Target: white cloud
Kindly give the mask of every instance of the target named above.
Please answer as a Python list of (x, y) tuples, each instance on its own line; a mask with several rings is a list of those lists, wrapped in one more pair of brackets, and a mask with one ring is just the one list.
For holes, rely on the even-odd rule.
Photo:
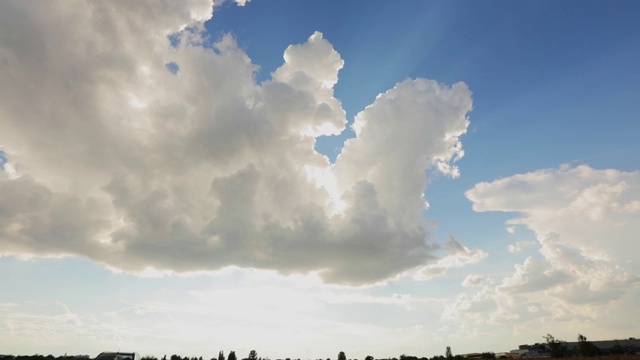
[(541, 263), (532, 257), (528, 257), (522, 265), (518, 264), (515, 265), (515, 273), (510, 277), (504, 279), (498, 289), (510, 293), (523, 293), (542, 290), (545, 290), (551, 287), (571, 280), (570, 275), (558, 269), (545, 269)]
[[(357, 115), (354, 126), (358, 137), (349, 140), (334, 166), (314, 149), (315, 137), (340, 133), (346, 125), (345, 112), (332, 90), (344, 61), (318, 31), (305, 42), (285, 49), (284, 64), (272, 74), (272, 80), (259, 84), (254, 80), (257, 68), (229, 34), (208, 48), (203, 47), (202, 23), (212, 17), (212, 2), (195, 0), (186, 2), (84, 3), (58, 3), (2, 2), (0, 10), (0, 54), (0, 143), (8, 161), (0, 175), (0, 254), (83, 255), (118, 269), (156, 274), (166, 270), (182, 272), (220, 269), (231, 265), (276, 270), (282, 273), (317, 272), (325, 281), (350, 284), (372, 283), (424, 265), (432, 258), (422, 215), (425, 204), (426, 170), (434, 168), (454, 177), (459, 173), (454, 163), (464, 155), (459, 137), (466, 132), (472, 102), (469, 90), (461, 83), (448, 87), (427, 79), (403, 80)], [(439, 271), (482, 259), (482, 252), (464, 249), (439, 261)]]
[(438, 258), (434, 263), (427, 265), (415, 272), (414, 279), (427, 280), (445, 274), (447, 270), (459, 268), (479, 262), (488, 256), (487, 253), (481, 250), (472, 250), (462, 245), (450, 234), (444, 247), (447, 252), (445, 256)]
[(496, 310), (498, 306), (493, 292), (490, 287), (483, 287), (482, 289), (472, 294), (468, 294), (464, 293), (459, 295), (446, 305), (443, 317), (451, 319), (458, 318), (469, 318), (479, 320), (483, 318), (485, 313), (490, 313)]
[(518, 217), (508, 221), (508, 225), (524, 225), (535, 233), (537, 242), (519, 241), (508, 246), (511, 253), (536, 245), (539, 254), (516, 264), (513, 273), (505, 275), (494, 284), (490, 276), (468, 275), (461, 284), (468, 289), (446, 303), (442, 320), (466, 334), (480, 334), (484, 331), (493, 332), (506, 331), (514, 338), (530, 341), (532, 332), (551, 333), (562, 338), (573, 337), (579, 332), (602, 338), (624, 336), (624, 332), (636, 327), (629, 315), (637, 307), (633, 302), (640, 290), (637, 262), (631, 260), (632, 252), (639, 250), (633, 236), (638, 230), (636, 203), (639, 198), (640, 176), (639, 172), (624, 172), (613, 170), (595, 170), (585, 166), (571, 167), (563, 166), (558, 169), (543, 170), (479, 184), (466, 193), (477, 211), (495, 211), (516, 212)]
[(638, 190), (640, 183), (637, 172), (623, 172), (612, 170), (598, 171), (585, 166), (574, 168), (564, 166), (559, 169), (534, 172), (480, 184), (466, 193), (476, 210), (517, 212), (519, 217), (508, 221), (508, 225), (524, 225), (535, 233), (537, 241), (519, 241), (508, 246), (513, 253), (528, 248), (540, 252), (516, 264), (512, 273), (503, 272), (467, 275), (462, 282), (463, 292), (443, 302), (444, 308), (440, 322), (459, 337), (479, 339), (484, 343), (501, 333), (518, 341), (529, 342), (532, 334), (550, 332), (562, 338), (573, 338), (577, 332), (600, 338), (629, 336), (623, 334), (636, 327), (632, 316), (637, 306), (633, 302), (640, 290), (640, 283), (637, 275), (636, 262), (630, 261), (628, 254), (621, 254), (620, 249), (624, 246), (631, 253), (638, 248), (632, 237), (637, 230), (635, 203), (639, 199)]
[(476, 211), (506, 211), (520, 213), (520, 217), (510, 220), (509, 223), (525, 225), (536, 233), (544, 263), (530, 257), (521, 265), (517, 265), (513, 275), (504, 279), (498, 289), (511, 293), (543, 291), (548, 295), (572, 304), (609, 302), (640, 286), (638, 275), (640, 269), (634, 255), (640, 248), (635, 238), (640, 228), (637, 218), (640, 213), (640, 172), (625, 172), (614, 170), (597, 170), (584, 165), (576, 167), (563, 166), (558, 169), (550, 169), (516, 175), (489, 183), (480, 183), (466, 193)]
[(493, 279), (485, 277), (484, 275), (472, 274), (471, 274), (466, 277), (465, 278), (462, 283), (462, 286), (467, 287), (480, 287), (493, 284), (494, 283)]
[(507, 248), (510, 253), (517, 253), (523, 251), (523, 250), (532, 246), (536, 244), (536, 242), (534, 241), (519, 241), (514, 244), (509, 244)]
[(335, 168), (340, 188), (347, 189), (359, 181), (365, 180), (375, 185), (381, 205), (388, 210), (394, 222), (399, 222), (412, 226), (423, 221), (420, 212), (427, 205), (423, 195), (428, 181), (424, 175), (425, 170), (434, 167), (446, 174), (456, 176), (458, 171), (454, 164), (464, 153), (461, 146), (460, 136), (465, 133), (469, 123), (466, 115), (471, 109), (470, 93), (465, 84), (459, 83), (450, 87), (442, 86), (431, 80), (418, 79), (403, 81), (387, 92), (378, 96), (372, 105), (356, 115), (353, 128), (358, 137), (346, 141), (344, 148), (337, 161)]

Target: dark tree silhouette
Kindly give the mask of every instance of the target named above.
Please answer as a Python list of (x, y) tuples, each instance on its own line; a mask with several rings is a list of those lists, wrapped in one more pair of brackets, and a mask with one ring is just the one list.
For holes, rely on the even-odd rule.
[(346, 360), (346, 356), (344, 352), (342, 350), (340, 353), (339, 351), (338, 358), (337, 360)]
[(218, 355), (218, 360), (225, 360), (224, 352), (222, 351), (220, 351)]
[(229, 356), (228, 354), (227, 360), (237, 360), (237, 358), (235, 352), (236, 351), (230, 351)]
[(580, 356), (587, 357), (594, 357), (600, 355), (600, 349), (590, 341), (587, 341), (587, 339), (583, 334), (578, 334), (578, 347), (577, 351)]
[(548, 335), (542, 337), (546, 339), (547, 345), (551, 352), (551, 356), (555, 358), (559, 358), (564, 357), (569, 355), (569, 350), (566, 345), (566, 342), (555, 338), (550, 334), (546, 334)]
[(365, 360), (374, 360), (374, 357), (370, 355), (369, 355), (365, 357)]
[(453, 357), (452, 354), (450, 346), (447, 346), (446, 349), (445, 356), (447, 359), (451, 359)]
[(248, 358), (250, 360), (257, 360), (257, 352), (255, 350), (251, 350), (249, 353)]

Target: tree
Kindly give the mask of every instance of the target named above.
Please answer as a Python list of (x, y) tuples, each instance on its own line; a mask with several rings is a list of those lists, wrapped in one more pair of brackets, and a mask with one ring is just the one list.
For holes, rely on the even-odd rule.
[(255, 350), (251, 350), (249, 353), (248, 358), (250, 360), (257, 360), (257, 352)]
[(555, 358), (560, 358), (569, 355), (569, 350), (566, 346), (566, 342), (555, 338), (550, 334), (546, 334), (548, 335), (542, 337), (546, 339), (547, 345), (551, 352), (551, 356)]
[(220, 351), (218, 355), (218, 360), (225, 360), (224, 352), (222, 351)]
[(369, 355), (365, 357), (365, 360), (374, 360), (374, 357), (370, 355)]
[(338, 360), (346, 360), (346, 356), (344, 352), (342, 351), (340, 352), (339, 352), (338, 356)]
[(578, 355), (585, 357), (592, 357), (600, 355), (600, 349), (590, 341), (587, 341), (587, 339), (583, 334), (578, 334)]
[(447, 359), (451, 359), (453, 357), (452, 354), (450, 346), (447, 346), (446, 349), (445, 356)]
[(228, 354), (227, 360), (237, 360), (237, 358), (234, 351), (230, 351), (229, 356)]

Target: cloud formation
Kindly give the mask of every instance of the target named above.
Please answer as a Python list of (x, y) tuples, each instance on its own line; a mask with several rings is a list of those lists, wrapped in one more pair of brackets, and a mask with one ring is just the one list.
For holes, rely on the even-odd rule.
[(623, 337), (635, 324), (628, 314), (635, 312), (640, 286), (637, 264), (632, 258), (639, 249), (633, 235), (639, 231), (637, 203), (640, 198), (640, 172), (627, 172), (615, 170), (597, 170), (585, 165), (575, 167), (564, 165), (557, 169), (545, 169), (480, 183), (465, 193), (476, 211), (500, 211), (513, 213), (513, 218), (506, 223), (510, 234), (520, 237), (529, 231), (520, 231), (523, 226), (534, 233), (535, 240), (518, 240), (506, 249), (505, 254), (520, 252), (528, 254), (521, 263), (516, 263), (511, 273), (502, 271), (468, 275), (462, 282), (463, 291), (445, 302), (441, 320), (457, 330), (457, 336), (474, 337), (487, 340), (501, 332), (524, 341), (530, 341), (532, 333), (558, 332), (563, 339), (575, 335), (574, 330), (579, 329), (600, 338)]
[(474, 264), (479, 262), (488, 256), (488, 254), (480, 249), (472, 250), (462, 245), (450, 234), (444, 245), (445, 252), (447, 252), (445, 256), (437, 258), (434, 262), (423, 267), (416, 272), (414, 278), (424, 280), (433, 278), (445, 274), (447, 270), (452, 269), (461, 268), (468, 265)]
[(575, 167), (565, 166), (516, 175), (489, 183), (480, 183), (466, 193), (476, 211), (495, 211), (516, 212), (521, 216), (508, 221), (509, 225), (523, 225), (536, 233), (544, 263), (530, 256), (522, 265), (516, 265), (514, 274), (504, 279), (498, 289), (512, 294), (539, 291), (568, 303), (574, 304), (607, 302), (618, 299), (625, 293), (640, 288), (640, 268), (635, 255), (640, 249), (636, 240), (640, 225), (637, 220), (640, 213), (640, 172), (626, 172), (614, 170), (597, 170), (585, 165)]
[(348, 141), (335, 164), (314, 150), (316, 137), (341, 133), (347, 122), (340, 102), (332, 93), (344, 61), (319, 31), (304, 43), (287, 47), (283, 63), (267, 82), (255, 82), (256, 67), (229, 34), (208, 47), (201, 31), (203, 22), (212, 17), (213, 3), (195, 0), (177, 3), (54, 3), (2, 2), (0, 12), (0, 146), (8, 161), (0, 175), (0, 254), (32, 254), (40, 256), (81, 255), (126, 271), (142, 271), (148, 268), (176, 271), (213, 270), (232, 265), (276, 270), (283, 273), (317, 271), (325, 281), (350, 284), (372, 283), (424, 265), (431, 256), (421, 212), (425, 207), (426, 170), (434, 168), (451, 177), (459, 175), (454, 163), (464, 155), (459, 137), (466, 132), (472, 103), (470, 92), (463, 83), (447, 86), (425, 79), (407, 79), (383, 94), (355, 117), (356, 137)]

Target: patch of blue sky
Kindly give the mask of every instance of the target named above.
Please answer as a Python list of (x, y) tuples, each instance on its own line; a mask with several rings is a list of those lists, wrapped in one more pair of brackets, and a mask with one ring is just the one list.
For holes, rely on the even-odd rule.
[(181, 34), (179, 31), (178, 33), (174, 33), (167, 36), (167, 40), (168, 40), (172, 47), (176, 48), (179, 47), (179, 46), (181, 42)]
[(175, 62), (170, 62), (166, 64), (165, 65), (165, 66), (169, 72), (170, 72), (175, 75), (176, 74), (180, 71), (180, 69), (179, 65)]
[(6, 154), (1, 148), (0, 151), (0, 170), (4, 170), (4, 166), (8, 161)]

